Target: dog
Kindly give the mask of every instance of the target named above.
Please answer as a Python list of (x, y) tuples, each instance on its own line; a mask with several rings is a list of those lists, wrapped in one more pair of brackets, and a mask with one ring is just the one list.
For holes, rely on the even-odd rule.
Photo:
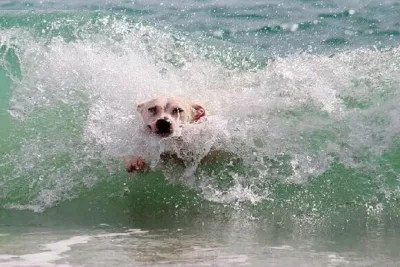
[[(145, 130), (149, 135), (153, 135), (161, 139), (173, 136), (184, 124), (197, 123), (202, 117), (206, 116), (206, 112), (202, 105), (196, 104), (184, 99), (176, 97), (158, 97), (160, 98), (155, 98), (142, 103), (138, 104), (137, 109), (143, 119)], [(125, 161), (125, 168), (127, 172), (132, 172), (145, 170), (147, 164), (141, 156), (133, 156)]]

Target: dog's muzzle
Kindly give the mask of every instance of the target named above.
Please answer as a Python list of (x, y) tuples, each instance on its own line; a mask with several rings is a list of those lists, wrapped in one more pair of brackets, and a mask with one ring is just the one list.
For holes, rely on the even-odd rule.
[(162, 136), (167, 136), (171, 134), (172, 132), (171, 122), (168, 120), (162, 119), (158, 119), (156, 123), (156, 134), (158, 134)]

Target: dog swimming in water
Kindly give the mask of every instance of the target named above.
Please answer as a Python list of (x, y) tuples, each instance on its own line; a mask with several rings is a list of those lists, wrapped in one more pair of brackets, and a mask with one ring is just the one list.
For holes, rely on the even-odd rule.
[[(176, 97), (158, 97), (160, 98), (155, 98), (142, 103), (138, 104), (137, 109), (141, 116), (144, 123), (145, 132), (161, 139), (170, 137), (180, 130), (180, 128), (186, 124), (197, 123), (202, 117), (206, 116), (206, 112), (202, 105), (196, 104), (184, 99)], [(127, 159), (125, 163), (125, 168), (127, 172), (131, 172), (144, 170), (147, 164), (142, 156), (143, 155), (134, 155)]]

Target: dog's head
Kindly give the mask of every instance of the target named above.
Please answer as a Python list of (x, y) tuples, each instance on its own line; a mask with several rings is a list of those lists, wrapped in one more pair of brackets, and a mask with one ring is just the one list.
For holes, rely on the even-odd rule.
[(137, 108), (142, 117), (146, 127), (153, 133), (161, 137), (168, 137), (178, 128), (183, 124), (195, 122), (205, 115), (205, 109), (201, 106), (178, 98), (166, 97), (161, 98), (156, 98), (145, 102), (138, 105)]

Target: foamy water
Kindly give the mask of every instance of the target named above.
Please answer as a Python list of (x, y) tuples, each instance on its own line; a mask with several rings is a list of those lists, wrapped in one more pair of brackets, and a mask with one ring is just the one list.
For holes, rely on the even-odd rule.
[(174, 231), (145, 231), (137, 229), (128, 229), (118, 232), (112, 232), (96, 229), (86, 230), (84, 235), (79, 231), (40, 232), (36, 230), (30, 233), (12, 233), (6, 243), (9, 247), (6, 251), (13, 247), (18, 253), (4, 253), (4, 248), (0, 249), (0, 259), (1, 265), (6, 267), (27, 266), (71, 267), (76, 266), (108, 266), (112, 265), (123, 266), (146, 266), (150, 265), (163, 266), (263, 266), (289, 266), (345, 266), (352, 265), (359, 266), (372, 265), (395, 266), (395, 258), (376, 257), (362, 253), (326, 251), (313, 250), (311, 244), (289, 241), (274, 245), (272, 240), (264, 244), (254, 240), (255, 229), (247, 228), (243, 225), (247, 231), (239, 233), (231, 232), (218, 235), (209, 235), (200, 231), (195, 234), (182, 228)]
[[(148, 232), (137, 229), (130, 229), (129, 231), (122, 233), (109, 233), (93, 235), (78, 235), (62, 240), (41, 245), (42, 247), (40, 252), (33, 253), (19, 254), (14, 255), (10, 254), (0, 254), (1, 265), (7, 267), (27, 266), (60, 267), (66, 267), (75, 266), (75, 264), (70, 264), (68, 258), (68, 252), (80, 245), (96, 241), (96, 239), (105, 239), (120, 238), (125, 236), (129, 236), (137, 234), (144, 234)], [(29, 239), (33, 237), (39, 238), (40, 235), (50, 239), (54, 238), (46, 232), (40, 233), (32, 233), (21, 236), (23, 239), (27, 239), (28, 244), (33, 241)], [(23, 244), (17, 242), (15, 245), (22, 247)], [(33, 250), (33, 248), (22, 248), (25, 250)]]
[[(27, 132), (39, 127), (44, 131), (38, 135), (26, 136), (19, 153), (3, 156), (3, 160), (14, 165), (13, 178), (22, 177), (28, 172), (40, 170), (39, 180), (32, 181), (32, 187), (41, 182), (50, 186), (33, 195), (27, 208), (33, 207), (37, 210), (52, 206), (60, 200), (74, 198), (80, 183), (89, 188), (100, 179), (84, 170), (99, 158), (108, 172), (121, 172), (122, 164), (114, 164), (128, 155), (152, 154), (151, 162), (157, 162), (157, 157), (167, 147), (181, 154), (180, 145), (167, 144), (172, 140), (156, 141), (141, 133), (142, 122), (136, 110), (137, 103), (159, 95), (178, 95), (186, 97), (204, 106), (210, 116), (199, 125), (183, 127), (184, 145), (192, 151), (193, 163), (179, 181), (192, 185), (194, 180), (207, 180), (199, 185), (213, 201), (235, 199), (255, 201), (265, 198), (269, 194), (257, 195), (251, 188), (277, 178), (287, 182), (301, 183), (324, 172), (335, 161), (354, 168), (375, 168), (374, 163), (400, 133), (399, 112), (398, 67), (400, 63), (399, 48), (383, 51), (360, 49), (331, 56), (319, 55), (299, 55), (271, 60), (267, 66), (247, 71), (240, 69), (228, 69), (212, 59), (205, 58), (205, 51), (192, 40), (140, 24), (132, 24), (105, 16), (94, 25), (88, 24), (80, 28), (83, 38), (70, 42), (60, 38), (38, 38), (26, 30), (2, 30), (1, 44), (6, 46), (18, 57), (23, 78), (14, 77), (15, 88), (8, 113), (17, 120), (27, 122)], [(239, 155), (246, 167), (256, 172), (243, 178), (240, 174), (231, 174), (235, 185), (220, 198), (218, 189), (212, 183), (214, 177), (206, 177), (196, 171), (201, 158), (214, 147)], [(67, 159), (68, 165), (48, 163), (63, 154)], [(48, 28), (56, 28), (69, 21), (50, 22)], [(229, 51), (221, 55), (228, 63), (235, 54)], [(280, 171), (270, 162), (278, 162)]]
[[(129, 1), (35, 1), (25, 2), (9, 0), (0, 4), (0, 105), (0, 266), (11, 266), (362, 266), (398, 266), (400, 173), (399, 74), (400, 59), (398, 17), (400, 6), (396, 1), (266, 1), (262, 3), (249, 1)], [(171, 138), (159, 139), (144, 133), (142, 121), (136, 110), (137, 103), (161, 95), (179, 95), (205, 107), (208, 115), (197, 124), (187, 124)], [(129, 155), (142, 155), (152, 170), (142, 173), (128, 174), (124, 168), (124, 158)], [(185, 161), (183, 165), (172, 162), (160, 164), (160, 154), (167, 150), (175, 152)], [(213, 149), (229, 152), (207, 162), (200, 160)]]

